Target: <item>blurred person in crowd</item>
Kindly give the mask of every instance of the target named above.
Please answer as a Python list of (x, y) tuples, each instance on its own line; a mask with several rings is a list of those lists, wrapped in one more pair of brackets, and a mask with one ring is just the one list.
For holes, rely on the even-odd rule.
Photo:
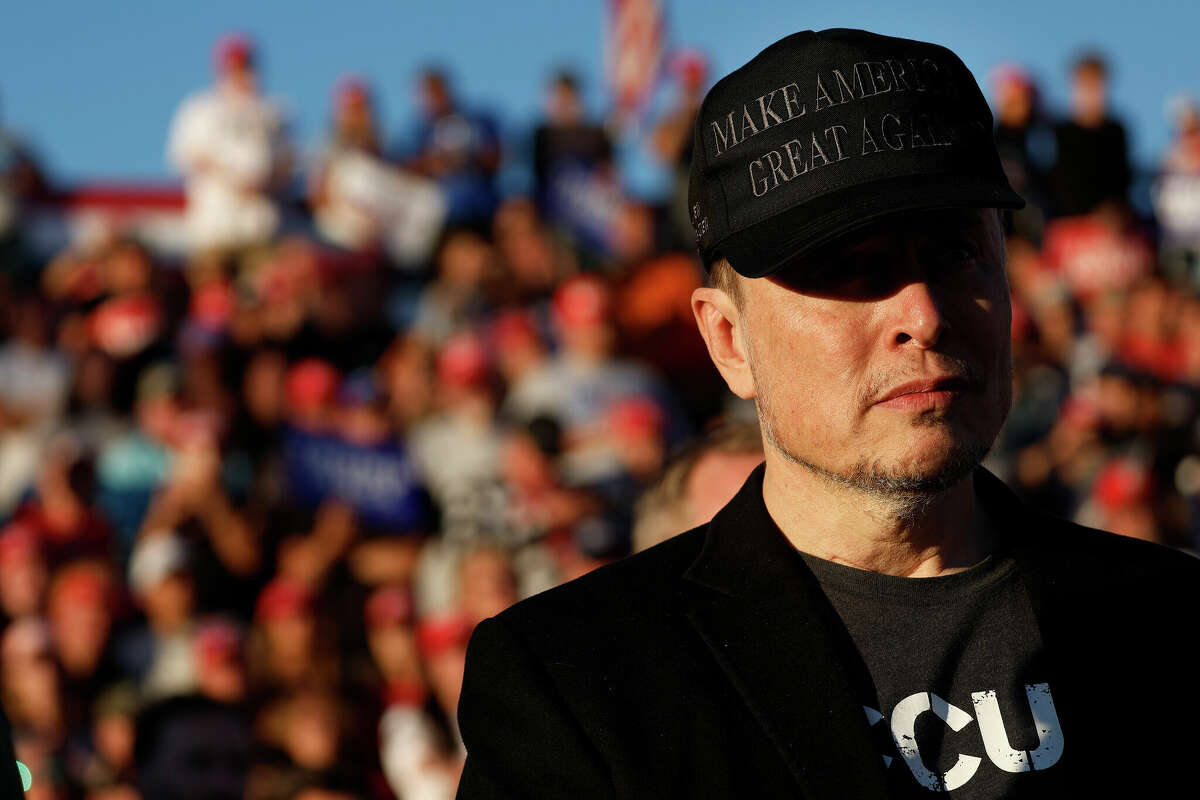
[(488, 287), (499, 305), (526, 306), (539, 306), (549, 299), (558, 283), (579, 269), (576, 249), (554, 235), (539, 214), (536, 204), (528, 197), (517, 195), (505, 199), (493, 217), (492, 232), (500, 264), (499, 277), (493, 286)]
[(496, 615), (517, 601), (516, 578), (509, 555), (505, 550), (492, 546), (483, 545), (468, 549), (460, 556), (457, 573), (457, 609), (464, 619), (472, 626), (482, 620)]
[(421, 702), (426, 690), (416, 639), (414, 601), (410, 589), (398, 584), (384, 584), (373, 590), (368, 596), (363, 609), (368, 648), (374, 665), (382, 680), (385, 703), (400, 702)]
[[(622, 399), (637, 396), (652, 398), (664, 411), (674, 411), (673, 400), (654, 374), (642, 364), (616, 356), (616, 331), (613, 321), (612, 290), (604, 280), (594, 275), (576, 275), (562, 284), (553, 298), (552, 315), (561, 348), (556, 355), (509, 388), (502, 408), (505, 418), (523, 422), (543, 414), (561, 421), (564, 430), (565, 454), (562, 467), (568, 483), (575, 485), (601, 484), (620, 477), (623, 468), (612, 452), (607, 420), (613, 406)], [(687, 423), (680, 415), (667, 413), (669, 428), (664, 432), (669, 444), (679, 440)]]
[[(346, 556), (360, 536), (361, 526), (353, 508), (341, 500), (330, 496), (321, 502), (314, 514), (305, 515), (312, 524), (306, 533), (290, 534), (277, 547), (277, 579), (272, 582), (302, 590), (295, 598), (304, 601), (298, 608), (312, 613), (311, 600), (315, 594), (329, 589), (328, 582), (341, 567)], [(294, 593), (280, 588), (279, 598), (292, 597)], [(285, 604), (279, 607), (287, 609), (293, 607)]]
[(288, 368), (284, 380), (284, 399), (288, 426), (311, 433), (327, 432), (333, 428), (335, 418), (337, 393), (343, 378), (335, 367), (322, 359), (308, 358), (294, 363)]
[(1071, 115), (1054, 127), (1056, 157), (1051, 177), (1053, 194), (1052, 213), (1058, 217), (1086, 214), (1104, 204), (1127, 205), (1131, 174), (1126, 133), (1122, 124), (1111, 116), (1108, 105), (1109, 66), (1104, 56), (1094, 52), (1080, 54), (1071, 67)]
[(994, 134), (1001, 161), (1010, 184), (1027, 202), (1026, 208), (1013, 212), (1013, 233), (1033, 241), (1040, 241), (1046, 203), (1047, 149), (1052, 146), (1052, 133), (1047, 127), (1040, 108), (1040, 93), (1032, 75), (1023, 67), (1013, 64), (1003, 64), (992, 71), (992, 80), (996, 125)]
[(42, 551), (40, 539), (30, 526), (18, 523), (11, 523), (0, 529), (0, 607), (5, 623), (28, 616), (38, 615), (42, 608), (43, 599), (48, 583), (49, 569)]
[[(466, 331), (453, 336), (445, 342), (436, 356), (435, 379), (436, 412), (413, 426), (408, 435), (408, 443), (423, 481), (444, 512), (459, 511), (462, 503), (473, 503), (471, 487), (482, 482), (490, 482), (498, 473), (500, 438), (495, 422), (496, 394), (488, 353), (481, 338), (473, 332)], [(443, 534), (448, 535), (444, 519)]]
[(350, 250), (360, 250), (370, 247), (378, 238), (377, 221), (369, 208), (356, 204), (353, 195), (347, 197), (345, 179), (337, 180), (336, 173), (358, 162), (365, 162), (375, 169), (383, 168), (381, 158), (382, 148), (373, 94), (365, 79), (358, 76), (347, 76), (338, 81), (333, 94), (333, 116), (330, 139), (318, 160), (310, 179), (309, 200), (318, 229), (329, 240)]
[(436, 255), (436, 277), (422, 291), (411, 331), (435, 348), (442, 345), (448, 338), (473, 324), (481, 317), (488, 303), (484, 285), (492, 279), (495, 268), (495, 255), (492, 247), (482, 235), (470, 229), (451, 229), (446, 233)]
[(0, 670), (2, 674), (3, 703), (14, 730), (21, 736), (29, 735), (51, 751), (58, 751), (68, 733), (65, 712), (62, 702), (60, 670), (55, 660), (51, 630), (43, 620), (35, 617), (26, 617), (8, 624), (0, 638)]
[(32, 492), (13, 514), (12, 521), (26, 526), (38, 536), (46, 559), (53, 568), (72, 559), (92, 557), (107, 559), (113, 554), (113, 534), (111, 526), (96, 506), (96, 483), (94, 466), (91, 459), (81, 454), (76, 443), (67, 437), (60, 437), (50, 442), (43, 452), (43, 460)]
[(245, 633), (240, 624), (227, 617), (208, 617), (199, 622), (194, 639), (194, 654), (198, 693), (219, 702), (236, 705), (247, 700), (249, 687), (245, 655)]
[(105, 687), (97, 696), (91, 710), (88, 748), (79, 755), (72, 767), (73, 777), (87, 792), (87, 800), (130, 800), (138, 797), (134, 784), (136, 768), (134, 761), (136, 719), (140, 704), (136, 689), (131, 684), (122, 682)]
[(524, 425), (512, 426), (506, 429), (502, 454), (502, 475), (509, 494), (507, 506), (514, 525), (534, 527), (538, 535), (552, 534), (570, 526), (584, 516), (597, 510), (598, 499), (593, 493), (564, 485), (558, 466), (563, 446), (561, 425), (552, 417), (539, 415)]
[(141, 522), (142, 538), (164, 530), (175, 531), (186, 544), (190, 555), (190, 568), (198, 583), (197, 608), (202, 611), (236, 611), (251, 604), (253, 593), (252, 581), (263, 559), (258, 532), (248, 515), (236, 505), (222, 483), (222, 456), (208, 420), (193, 419), (194, 427), (184, 427), (176, 433), (170, 471), (164, 484), (152, 497)]
[(465, 754), (459, 732), (456, 712), (461, 691), (467, 643), (474, 625), (464, 616), (453, 612), (424, 617), (418, 624), (418, 644), (426, 670), (427, 678), (433, 699), (450, 729), (452, 759), (456, 764), (456, 770), (461, 767), (462, 759)]
[(1171, 383), (1184, 378), (1186, 369), (1186, 345), (1178, 334), (1183, 309), (1182, 296), (1163, 280), (1150, 277), (1134, 287), (1128, 295), (1126, 320), (1123, 335), (1116, 355), (1123, 362), (1164, 382)]
[(117, 623), (120, 610), (118, 588), (110, 566), (101, 559), (75, 561), (65, 565), (57, 571), (50, 585), (47, 600), (46, 619), (50, 627), (55, 657), (62, 673), (64, 707), (70, 727), (75, 730), (87, 721), (92, 701), (104, 687), (118, 680), (118, 665), (110, 646), (111, 636)]
[(25, 206), (45, 191), (45, 178), (36, 158), (28, 145), (10, 130), (0, 126), (0, 275), (26, 277), (27, 263), (21, 240), (21, 225)]
[(238, 299), (231, 323), (231, 337), (241, 347), (247, 349), (263, 343), (283, 347), (293, 359), (314, 355), (313, 349), (321, 344), (313, 328), (314, 312), (321, 302), (320, 251), (313, 242), (298, 236), (290, 236), (259, 256), (246, 262), (238, 277)]
[(512, 386), (538, 367), (548, 357), (546, 345), (535, 323), (533, 314), (524, 309), (508, 309), (497, 314), (489, 323), (487, 337), (492, 349), (492, 356), (499, 376), (506, 386)]
[[(766, 457), (712, 521), (482, 621), (472, 635), (458, 718), (469, 754), (458, 793), (464, 800), (558, 793), (593, 797), (634, 795), (884, 797), (962, 790), (982, 796), (1168, 791), (1189, 781), (1192, 699), (1177, 696), (1192, 681), (1176, 621), (1162, 609), (1191, 607), (1200, 565), (1183, 553), (1038, 515), (980, 465), (1012, 405), (1012, 324), (1000, 210), (1024, 205), (1003, 174), (986, 101), (964, 63), (944, 47), (850, 29), (795, 33), (771, 45), (709, 91), (698, 115), (690, 193), (692, 218), (710, 284), (693, 292), (693, 311), (713, 361), (734, 394), (756, 400)], [(1113, 730), (1156, 730), (1121, 740), (1131, 760), (1114, 769), (1107, 744)], [(1170, 700), (1149, 706), (1125, 685), (1160, 686)], [(933, 124), (902, 128), (903, 142), (873, 125), (903, 119)], [(1174, 766), (1148, 777), (1143, 762)]]
[(113, 358), (95, 348), (88, 348), (78, 359), (62, 429), (77, 442), (82, 454), (93, 459), (126, 430), (128, 423), (126, 417), (117, 411), (114, 401), (114, 389), (115, 371)]
[(155, 353), (165, 349), (162, 339), (167, 324), (165, 303), (167, 273), (156, 270), (152, 254), (146, 246), (133, 240), (119, 240), (110, 249), (102, 263), (102, 289), (98, 302), (85, 318), (89, 335), (89, 344), (108, 354), (120, 365), (129, 365), (121, 373), (126, 377), (136, 372)]
[(305, 685), (329, 685), (337, 675), (337, 660), (321, 636), (312, 590), (293, 577), (281, 575), (266, 585), (259, 597), (255, 610), (255, 625), (249, 645), (249, 668), (253, 690), (261, 694), (289, 691)]
[[(23, 762), (33, 777), (34, 785), (26, 796), (32, 800), (59, 800), (67, 788), (65, 771), (67, 722), (61, 699), (59, 671), (53, 656), (49, 629), (41, 619), (26, 617), (7, 625), (0, 640), (0, 694), (7, 717), (0, 714), (0, 755)], [(21, 797), (19, 793), (7, 794), (13, 790), (13, 776), (5, 774), (2, 788), (6, 796)]]
[(340, 772), (339, 766), (347, 754), (343, 750), (343, 727), (345, 723), (341, 701), (331, 690), (320, 688), (300, 688), (271, 703), (260, 712), (255, 724), (260, 741), (270, 746), (275, 752), (258, 761), (252, 769), (246, 796), (255, 800), (282, 796), (279, 790), (285, 786), (316, 777)]
[(550, 80), (543, 105), (544, 116), (533, 131), (533, 172), (536, 194), (543, 206), (547, 202), (556, 174), (568, 169), (586, 172), (610, 168), (613, 152), (612, 141), (602, 125), (589, 121), (581, 93), (579, 77), (571, 70), (560, 70)]
[(497, 201), (494, 178), (501, 162), (501, 147), (497, 125), (489, 114), (465, 110), (455, 96), (448, 75), (440, 68), (428, 67), (417, 78), (418, 103), (422, 117), (415, 134), (415, 151), (406, 163), (409, 169), (434, 179), (445, 193), (449, 205), (448, 220), (451, 224), (486, 224), (493, 214)]
[(158, 530), (141, 536), (129, 559), (128, 584), (136, 605), (145, 615), (145, 623), (124, 633), (116, 643), (117, 657), (126, 675), (136, 681), (142, 696), (149, 700), (191, 693), (197, 687), (194, 653), (196, 591), (189, 549), (184, 539), (172, 530)]
[(1053, 219), (1046, 226), (1041, 263), (1050, 271), (1061, 275), (1074, 295), (1085, 305), (1096, 295), (1110, 290), (1125, 291), (1155, 270), (1156, 258), (1154, 244), (1127, 206), (1107, 202), (1084, 215)]
[(364, 77), (350, 75), (341, 79), (335, 88), (332, 132), (309, 177), (309, 201), (319, 233), (337, 248), (361, 255), (367, 263), (376, 263), (382, 251), (396, 266), (414, 271), (426, 260), (447, 213), (447, 201), (437, 183), (394, 166), (383, 157), (378, 128), (378, 114), (374, 96)]
[(248, 721), (240, 709), (205, 697), (186, 695), (161, 700), (142, 709), (137, 718), (135, 757), (137, 768), (137, 786), (143, 800), (243, 800), (252, 743)]
[(381, 767), (391, 789), (400, 798), (453, 798), (457, 774), (457, 768), (448, 761), (445, 738), (435, 718), (428, 713), (429, 691), (424, 675), (416, 635), (413, 598), (408, 590), (395, 584), (377, 588), (369, 597), (364, 608), (369, 648), (375, 665), (384, 681), (384, 710), (380, 718), (378, 732)]
[(1083, 504), (1075, 517), (1081, 524), (1102, 525), (1107, 529), (1123, 535), (1155, 542), (1162, 542), (1164, 537), (1157, 527), (1153, 512), (1152, 501), (1154, 496), (1153, 477), (1147, 465), (1134, 457), (1113, 458), (1106, 463), (1094, 482), (1091, 494)]
[(169, 162), (185, 176), (188, 201), (187, 218), (193, 249), (215, 249), (235, 250), (268, 243), (280, 226), (280, 210), (274, 198), (289, 177), (292, 156), (283, 118), (276, 105), (260, 96), (256, 49), (248, 37), (236, 33), (223, 36), (216, 44), (214, 54), (217, 82), (212, 88), (186, 98), (172, 121), (167, 146)]
[(282, 492), (281, 477), (278, 453), (286, 410), (286, 380), (288, 365), (286, 356), (280, 349), (272, 347), (258, 347), (248, 353), (241, 374), (240, 396), (237, 403), (237, 413), (231, 426), (230, 439), (231, 449), (245, 455), (251, 466), (253, 481), (249, 494), (254, 497), (270, 500), (279, 498)]
[(656, 222), (653, 208), (627, 198), (616, 217), (612, 234), (615, 277), (613, 308), (618, 334), (618, 352), (651, 364), (673, 389), (689, 422), (695, 426), (721, 412), (728, 396), (696, 330), (690, 304), (691, 291), (702, 285), (702, 271), (691, 254), (673, 250), (663, 251), (656, 243)]
[(1155, 212), (1162, 230), (1163, 242), (1162, 262), (1165, 273), (1176, 283), (1188, 287), (1193, 291), (1200, 290), (1200, 104), (1194, 96), (1184, 95), (1173, 98), (1168, 107), (1174, 126), (1174, 138), (1162, 160), (1152, 194)]
[(406, 432), (430, 411), (434, 401), (433, 354), (428, 345), (417, 336), (410, 334), (400, 334), (394, 340), (380, 360), (378, 367), (388, 401), (388, 414), (394, 429), (400, 433)]
[(756, 424), (747, 422), (727, 422), (695, 438), (670, 460), (655, 482), (642, 493), (635, 506), (633, 536), (633, 551), (640, 552), (677, 534), (706, 523), (734, 496), (750, 473), (764, 459), (761, 434)]
[(0, 514), (8, 514), (33, 480), (38, 468), (41, 451), (64, 412), (72, 377), (71, 363), (53, 347), (51, 308), (40, 296), (31, 293), (12, 297), (8, 320), (9, 338), (0, 348)]
[(172, 456), (184, 414), (180, 401), (180, 376), (176, 365), (168, 361), (160, 361), (144, 369), (137, 377), (134, 402), (133, 425), (107, 443), (98, 454), (96, 464), (99, 504), (117, 531), (121, 553), (128, 552), (141, 526), (142, 520), (156, 491), (167, 483), (172, 474)]
[(674, 53), (669, 60), (669, 72), (675, 83), (675, 95), (672, 106), (654, 126), (650, 136), (651, 149), (660, 161), (672, 170), (674, 177), (670, 208), (670, 218), (677, 242), (683, 247), (690, 247), (694, 238), (687, 201), (688, 174), (692, 158), (694, 123), (709, 80), (709, 58), (699, 50), (685, 48)]

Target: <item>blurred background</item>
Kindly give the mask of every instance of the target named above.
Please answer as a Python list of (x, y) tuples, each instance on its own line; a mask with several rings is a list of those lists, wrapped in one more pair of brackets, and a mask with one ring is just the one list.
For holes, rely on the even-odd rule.
[(0, 33), (0, 694), (36, 799), (230, 798), (319, 800), (452, 798), (464, 755), (454, 719), (467, 639), (475, 623), (516, 601), (712, 518), (763, 456), (753, 404), (735, 399), (712, 367), (691, 316), (689, 295), (703, 280), (683, 206), (694, 112), (709, 85), (776, 39), (801, 28), (858, 27), (947, 44), (964, 58), (992, 103), (1005, 171), (1030, 204), (1014, 216), (1008, 242), (1016, 374), (1014, 411), (986, 464), (1039, 508), (1094, 526), (1191, 550), (1200, 542), (1200, 109), (1199, 6), (1175, 3), (1066, 2), (843, 4), (820, 7), (752, 0), (725, 7), (675, 0), (498, 5), (446, 0), (435, 4), (110, 4), (44, 2), (7, 9)]

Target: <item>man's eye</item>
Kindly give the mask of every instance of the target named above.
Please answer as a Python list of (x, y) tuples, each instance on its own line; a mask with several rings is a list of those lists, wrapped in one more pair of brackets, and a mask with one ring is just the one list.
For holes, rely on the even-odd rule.
[(975, 263), (978, 257), (978, 253), (975, 247), (967, 243), (956, 243), (942, 244), (931, 252), (931, 261), (938, 266), (947, 267), (968, 266)]

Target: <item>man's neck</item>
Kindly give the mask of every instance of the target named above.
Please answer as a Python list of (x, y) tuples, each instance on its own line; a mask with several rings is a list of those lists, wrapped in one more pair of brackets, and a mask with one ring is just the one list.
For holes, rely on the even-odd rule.
[(976, 507), (972, 482), (969, 475), (953, 487), (921, 501), (918, 513), (912, 513), (911, 497), (893, 500), (836, 483), (829, 478), (768, 451), (763, 484), (763, 497), (767, 511), (795, 548), (814, 556), (865, 570), (903, 577), (932, 577), (961, 571), (981, 561), (992, 551), (994, 536)]

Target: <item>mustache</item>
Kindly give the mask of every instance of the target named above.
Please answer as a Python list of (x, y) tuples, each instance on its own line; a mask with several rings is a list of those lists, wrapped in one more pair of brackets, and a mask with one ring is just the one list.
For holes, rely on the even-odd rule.
[(965, 382), (969, 392), (976, 393), (983, 390), (986, 381), (983, 372), (979, 367), (964, 359), (943, 353), (937, 355), (935, 361), (925, 365), (923, 369), (913, 370), (900, 369), (883, 371), (870, 377), (860, 390), (857, 398), (859, 407), (869, 406), (885, 396), (892, 388), (909, 381), (922, 379), (933, 373), (940, 378), (961, 380)]

